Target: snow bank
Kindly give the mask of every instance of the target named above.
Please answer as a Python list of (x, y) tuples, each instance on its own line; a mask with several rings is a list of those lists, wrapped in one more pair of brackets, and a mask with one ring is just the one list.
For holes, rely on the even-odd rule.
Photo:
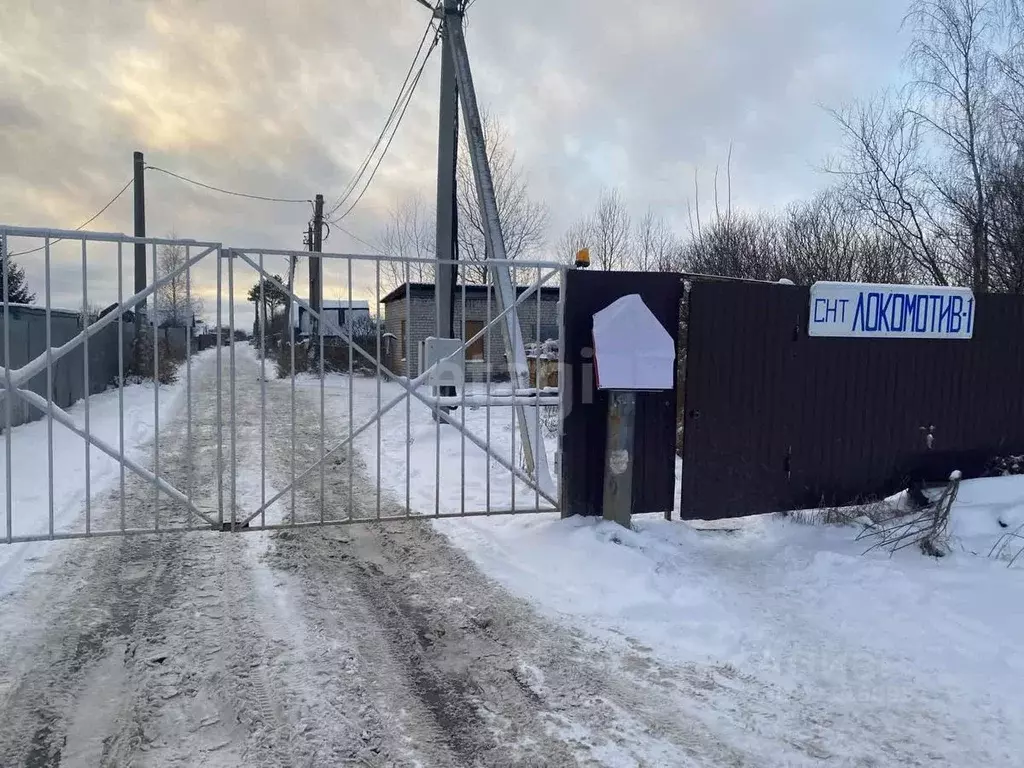
[[(12, 494), (12, 527), (14, 535), (46, 534), (48, 530), (49, 502), (47, 419), (12, 428), (11, 436)], [(83, 531), (86, 476), (86, 441), (55, 421), (53, 425), (53, 458), (54, 474), (53, 497), (55, 532)], [(124, 389), (124, 430), (126, 455), (145, 464), (148, 457), (146, 446), (151, 443), (155, 432), (154, 391), (152, 382), (129, 386)], [(89, 397), (90, 432), (115, 448), (119, 443), (119, 392), (115, 389)], [(22, 565), (55, 550), (53, 544), (48, 542), (7, 546), (0, 544), (0, 594), (9, 592), (22, 574)], [(120, 463), (94, 447), (90, 451), (90, 481), (93, 498), (115, 487), (120, 479)], [(160, 386), (159, 418), (161, 425), (173, 418), (184, 406), (186, 382), (182, 375), (173, 385)], [(6, 436), (0, 436), (0, 509), (5, 509), (7, 489), (5, 466), (7, 450)], [(85, 427), (85, 400), (67, 410), (78, 426)], [(216, 350), (208, 350), (193, 358), (193, 377), (197, 366), (214, 363)], [(0, 537), (6, 534), (5, 523), (0, 523)]]
[[(909, 551), (898, 556), (864, 555), (854, 529), (807, 527), (769, 517), (739, 520), (737, 530), (703, 530), (650, 518), (637, 520), (635, 532), (596, 520), (559, 520), (549, 517), (449, 521), (438, 526), (487, 573), (553, 619), (581, 629), (599, 645), (630, 657), (638, 648), (658, 663), (681, 670), (694, 664), (731, 671), (781, 724), (815, 714), (831, 721), (830, 752), (853, 760), (867, 753), (888, 760), (879, 730), (899, 730), (886, 717), (914, 732), (912, 740), (934, 739), (939, 754), (963, 754), (949, 764), (1010, 765), (999, 757), (1024, 750), (1024, 721), (1018, 683), (1024, 673), (1024, 653), (1020, 648), (1024, 619), (1015, 608), (1024, 598), (1023, 574), (995, 561), (960, 553), (939, 562)], [(1011, 500), (1024, 498), (1024, 478), (989, 488), (983, 483), (965, 484), (965, 502), (954, 514), (959, 526), (990, 546), (1002, 528), (965, 522), (973, 514), (1009, 513)], [(726, 701), (708, 724), (715, 729), (743, 727), (732, 718), (748, 716)], [(924, 721), (942, 725), (944, 735), (920, 731)], [(1020, 517), (1024, 503), (1011, 508)], [(990, 761), (976, 759), (990, 752)]]
[[(377, 451), (378, 427), (373, 425), (356, 440), (356, 448), (365, 463), (369, 477), (376, 480), (379, 454), (381, 486), (404, 505), (408, 488), (410, 508), (416, 513), (486, 511), (490, 499), (490, 509), (535, 508), (538, 504), (537, 492), (513, 477), (509, 471), (450, 425), (437, 425), (428, 406), (412, 397), (408, 410), (404, 401), (385, 415), (380, 424), (380, 452)], [(491, 444), (506, 461), (518, 467), (523, 467), (520, 434), (513, 421), (514, 408), (497, 406), (490, 408), (459, 408), (452, 416), (463, 421), (475, 435)], [(326, 413), (341, 436), (347, 435), (350, 404), (348, 376), (331, 374), (325, 381)], [(356, 429), (369, 419), (378, 408), (377, 379), (356, 377), (353, 381), (351, 407)], [(550, 468), (554, 471), (557, 440), (551, 429), (541, 424)], [(380, 382), (381, 402), (385, 404), (406, 391), (395, 382)], [(296, 385), (310, 389), (319, 388), (319, 379), (302, 376)], [(500, 385), (492, 385), (491, 394), (502, 394)], [(539, 498), (539, 507), (551, 506), (543, 499)], [(553, 408), (546, 418), (553, 418), (557, 409)], [(482, 385), (469, 391), (484, 391)], [(429, 395), (431, 389), (423, 387), (422, 392)]]
[[(658, 692), (678, 685), (678, 713), (703, 723), (716, 736), (764, 754), (763, 765), (861, 764), (1014, 765), (1024, 748), (1024, 719), (1018, 681), (1024, 678), (1024, 616), (1015, 608), (1024, 602), (1024, 572), (985, 556), (1001, 534), (1024, 522), (1024, 476), (964, 482), (952, 515), (953, 555), (938, 561), (912, 551), (866, 554), (857, 528), (813, 527), (765, 515), (697, 527), (640, 515), (632, 532), (599, 520), (560, 520), (553, 514), (447, 520), (436, 525), (485, 572), (553, 620), (574, 627), (597, 652), (610, 651), (628, 670), (652, 670)], [(459, 511), (463, 491), (469, 508), (482, 508), (487, 459), (467, 443), (465, 485), (461, 483), (461, 439), (454, 430), (442, 428), (438, 453), (437, 430), (426, 408), (413, 402), (409, 447), (410, 498), (415, 512)], [(404, 403), (385, 419), (381, 435), (382, 483), (402, 500), (405, 493), (406, 420)], [(358, 424), (376, 405), (376, 381), (356, 379), (352, 407)], [(492, 410), (491, 440), (511, 457), (511, 409)], [(493, 505), (507, 502), (511, 487), (506, 471), (496, 467), (491, 493)], [(376, 434), (373, 429), (356, 444), (372, 475), (376, 472)], [(336, 407), (348, 409), (347, 384), (334, 379), (328, 387)], [(480, 435), (486, 430), (486, 410), (467, 412), (466, 419)], [(702, 682), (695, 691), (679, 681), (695, 674)], [(384, 384), (384, 400), (402, 391), (393, 384)], [(438, 490), (433, 479), (439, 455), (443, 480)]]

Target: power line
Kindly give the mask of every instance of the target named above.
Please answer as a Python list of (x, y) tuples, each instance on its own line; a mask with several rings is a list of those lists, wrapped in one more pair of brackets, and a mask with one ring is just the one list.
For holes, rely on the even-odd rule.
[(424, 71), (431, 54), (436, 47), (440, 36), (435, 34), (434, 41), (423, 60), (417, 73), (409, 88), (407, 97), (389, 138), (370, 175), (356, 199), (342, 214), (332, 221), (336, 223), (346, 218), (359, 203), (371, 185), (395, 137), (412, 99), (414, 93)]
[(165, 169), (147, 164), (146, 169), (163, 173), (170, 176), (196, 186), (209, 190), (232, 196), (268, 202), (302, 204), (311, 203), (312, 201), (308, 199), (299, 199), (270, 197), (228, 190), (207, 184), (178, 174)]
[[(410, 95), (407, 91), (409, 84), (418, 63), (431, 30), (434, 29), (433, 18), (427, 24), (412, 61), (387, 118), (377, 138), (356, 172), (350, 180), (336, 202), (327, 214), (328, 219), (345, 204), (358, 185), (369, 164), (392, 124), (404, 98)], [(435, 35), (434, 46), (437, 41), (437, 29)], [(427, 57), (431, 54), (428, 50)]]
[[(98, 218), (110, 208), (124, 193), (133, 183), (134, 179), (132, 178), (122, 187), (118, 193), (101, 208), (98, 212), (76, 228), (75, 231), (82, 230)], [(7, 258), (26, 255), (44, 250), (47, 246), (44, 244), (43, 246), (15, 253), (9, 253)], [(58, 238), (50, 241), (50, 245), (60, 242), (65, 238)]]
[(382, 249), (360, 237), (344, 227), (339, 222), (334, 222), (334, 224), (339, 230), (360, 243), (383, 255), (386, 255)]
[(339, 198), (327, 215), (329, 217), (346, 202), (359, 182), (384, 137), (394, 118), (405, 94), (411, 78), (433, 24), (433, 20), (429, 21), (412, 60), (390, 112), (376, 140), (363, 160), (357, 171), (349, 181)]

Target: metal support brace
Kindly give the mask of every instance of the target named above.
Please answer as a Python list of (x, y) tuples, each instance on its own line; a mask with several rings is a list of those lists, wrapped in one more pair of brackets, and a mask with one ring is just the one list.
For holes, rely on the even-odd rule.
[[(348, 444), (397, 404), (411, 395), (428, 407), (434, 415), (454, 427), (475, 445), (484, 451), (496, 462), (508, 470), (517, 478), (537, 491), (541, 497), (553, 505), (557, 504), (552, 491), (540, 486), (528, 475), (495, 451), (485, 442), (472, 433), (461, 421), (443, 413), (433, 398), (419, 392), (417, 388), (426, 379), (440, 362), (412, 381), (397, 376), (384, 366), (380, 368), (408, 393), (399, 396), (378, 411), (376, 415), (359, 429), (352, 432), (347, 439), (326, 454), (321, 459), (307, 467), (303, 473), (295, 477), (296, 483), (313, 471), (330, 455)], [(377, 359), (356, 342), (329, 316), (319, 317), (306, 302), (297, 296), (291, 296), (296, 303), (318, 318), (323, 325), (366, 359), (377, 364)], [(240, 258), (258, 271), (267, 282), (285, 291), (284, 285), (280, 281), (260, 270), (258, 263), (242, 251), (231, 251), (232, 255)], [(253, 520), (288, 492), (290, 485), (270, 499), (257, 510), (240, 521), (243, 525)], [(510, 305), (499, 318), (505, 317), (514, 312), (516, 305), (527, 298), (533, 291), (529, 290)], [(463, 344), (463, 349), (487, 332), (489, 325)], [(532, 288), (539, 290), (543, 280)]]
[[(93, 336), (109, 324), (121, 320), (125, 310), (143, 301), (150, 295), (156, 292), (162, 285), (179, 276), (217, 248), (211, 247), (204, 250), (194, 257), (185, 261), (183, 265), (165, 275), (153, 284), (121, 303), (117, 311), (108, 313), (90, 325), (73, 338), (61, 346), (44, 352), (22, 367), (10, 371), (11, 389), (17, 390), (34, 377), (46, 370), (48, 365), (56, 362), (83, 344), (87, 338)], [(1, 389), (0, 400), (6, 395), (6, 389)], [(8, 371), (0, 369), (0, 376), (4, 376)], [(0, 379), (0, 383), (6, 388), (6, 382)]]
[(52, 415), (53, 419), (112, 458), (122, 463), (141, 478), (157, 487), (177, 502), (193, 512), (209, 524), (214, 525), (214, 520), (193, 504), (184, 493), (144, 468), (99, 438), (80, 428), (66, 411), (34, 392), (19, 389), (14, 391), (28, 403), (43, 413)]
[[(507, 262), (507, 255), (485, 143), (481, 118), (475, 92), (460, 14), (446, 15), (446, 30), (456, 74), (460, 100), (462, 105), (470, 154), (476, 183), (482, 222), (486, 237), (486, 257), (497, 262), (490, 266), (499, 309), (504, 310), (515, 305), (515, 288)], [(533, 407), (517, 405), (516, 412), (528, 471), (532, 472), (541, 491), (549, 495), (555, 493), (548, 467), (546, 455), (537, 425), (540, 421)], [(501, 326), (508, 360), (516, 387), (522, 389), (529, 388), (529, 371), (522, 332), (517, 314), (513, 312), (505, 316)]]

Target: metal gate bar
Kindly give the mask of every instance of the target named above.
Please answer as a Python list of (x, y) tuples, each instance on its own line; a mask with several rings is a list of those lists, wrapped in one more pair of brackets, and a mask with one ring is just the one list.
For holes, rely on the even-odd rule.
[[(219, 244), (167, 238), (137, 238), (121, 234), (0, 226), (0, 262), (7, 263), (10, 237), (42, 239), (44, 278), (45, 350), (17, 369), (11, 367), (11, 308), (9, 275), (5, 268), (3, 277), (4, 331), (5, 355), (0, 396), (4, 398), (6, 458), (6, 528), (4, 540), (8, 543), (115, 535), (128, 530), (125, 503), (125, 471), (129, 470), (154, 487), (154, 527), (147, 532), (160, 532), (159, 499), (161, 491), (183, 507), (189, 515), (189, 529), (195, 516), (212, 525), (212, 518), (193, 503), (189, 493), (183, 493), (160, 476), (159, 437), (159, 386), (154, 387), (154, 471), (150, 471), (125, 455), (124, 414), (124, 347), (123, 325), (125, 313), (153, 295), (154, 311), (159, 307), (158, 292), (163, 285), (184, 275), (189, 286), (191, 269), (210, 253), (219, 250)], [(12, 414), (14, 396), (46, 417), (47, 473), (46, 533), (14, 535), (12, 457), (14, 448)], [(84, 531), (55, 531), (55, 513), (54, 420), (84, 441)], [(90, 340), (113, 322), (118, 322), (117, 344), (118, 396), (118, 448), (114, 447), (93, 433)], [(80, 242), (82, 287), (81, 319), (85, 328), (57, 348), (53, 344), (51, 247), (60, 240)], [(102, 531), (94, 530), (92, 489), (92, 448), (119, 462), (120, 506), (120, 529)], [(117, 303), (94, 322), (87, 325), (89, 314), (89, 243), (115, 243), (117, 250)], [(71, 414), (55, 404), (53, 373), (55, 365), (81, 346), (83, 355), (82, 373), (84, 424), (79, 428)], [(123, 295), (123, 246), (125, 242), (152, 246), (155, 278), (152, 283), (126, 300)], [(158, 245), (185, 246), (185, 262), (158, 278), (156, 274), (156, 249)], [(27, 382), (45, 372), (46, 397), (25, 388)], [(154, 343), (154, 377), (159, 378), (159, 343)], [(191, 377), (191, 359), (186, 355), (186, 376)], [(193, 258), (191, 246), (203, 248)], [(154, 322), (154, 338), (156, 342), (158, 324)]]
[[(275, 286), (317, 320), (322, 333), (325, 326), (361, 355), (394, 379), (407, 393), (391, 400), (388, 405), (379, 409), (374, 417), (357, 430), (352, 430), (348, 438), (342, 441), (290, 482), (288, 486), (238, 523), (245, 527), (258, 516), (262, 517), (267, 509), (287, 493), (294, 493), (295, 484), (322, 465), (327, 456), (344, 447), (351, 447), (355, 438), (375, 423), (392, 408), (410, 395), (417, 398), (437, 416), (455, 428), (518, 479), (534, 489), (538, 497), (542, 497), (552, 505), (557, 503), (552, 492), (542, 490), (534, 479), (491, 449), (490, 444), (475, 436), (461, 421), (443, 412), (433, 399), (419, 392), (416, 387), (428, 379), (439, 363), (411, 381), (398, 376), (362, 347), (331, 318), (313, 310), (309, 303), (288, 290), (284, 284), (268, 273), (246, 252), (234, 249), (226, 249), (223, 254), (229, 261), (229, 276), (232, 271), (233, 256), (237, 256), (258, 272), (261, 279)], [(485, 336), (494, 324), (515, 313), (516, 308), (537, 292), (543, 283), (564, 270), (563, 266), (544, 262), (520, 262), (519, 265), (553, 269), (538, 282), (530, 286), (513, 302), (471, 339), (459, 346), (462, 352), (479, 338)], [(347, 259), (350, 265), (352, 259), (371, 259), (376, 261), (425, 262), (432, 264), (444, 264), (432, 259), (402, 259), (395, 257), (335, 254), (319, 254), (320, 258)], [(301, 252), (261, 249), (255, 252), (258, 256), (268, 255), (291, 256)]]
[[(12, 543), (57, 539), (70, 539), (190, 531), (210, 527), (221, 530), (252, 530), (351, 524), (372, 520), (439, 519), (555, 511), (556, 503), (554, 492), (517, 465), (516, 448), (517, 429), (511, 430), (512, 456), (507, 458), (508, 442), (491, 443), (491, 407), (513, 406), (525, 409), (534, 408), (527, 425), (540, 437), (541, 409), (562, 405), (554, 394), (539, 387), (525, 389), (514, 386), (507, 396), (491, 391), (490, 335), (509, 323), (519, 324), (517, 309), (533, 309), (527, 302), (533, 297), (536, 307), (536, 336), (541, 341), (542, 287), (564, 275), (566, 266), (542, 261), (487, 261), (487, 268), (493, 273), (493, 266), (535, 271), (536, 280), (526, 287), (513, 286), (522, 293), (495, 315), (491, 311), (492, 285), (486, 281), (487, 306), (486, 321), (480, 330), (470, 334), (467, 322), (467, 279), (462, 282), (462, 337), (466, 338), (449, 357), (432, 365), (420, 375), (413, 377), (410, 370), (413, 352), (409, 343), (412, 331), (409, 327), (405, 349), (406, 376), (397, 376), (398, 365), (384, 362), (382, 336), (383, 313), (379, 312), (371, 341), (367, 332), (362, 337), (354, 324), (352, 312), (348, 312), (344, 321), (323, 310), (313, 311), (312, 306), (268, 272), (264, 256), (303, 257), (306, 252), (254, 248), (251, 252), (224, 248), (218, 243), (170, 238), (143, 238), (110, 233), (0, 226), (0, 262), (6, 262), (10, 237), (44, 239), (46, 347), (26, 363), (15, 369), (11, 363), (19, 357), (11, 357), (11, 322), (10, 283), (6, 270), (2, 280), (5, 328), (4, 333), (5, 357), (0, 375), (0, 397), (4, 398), (5, 441), (7, 448), (6, 529), (0, 541)], [(166, 355), (161, 349), (161, 321), (159, 314), (168, 301), (160, 291), (173, 280), (184, 278), (186, 303), (191, 306), (192, 299), (191, 270), (214, 252), (216, 260), (217, 310), (216, 393), (210, 392), (210, 397), (216, 397), (216, 424), (211, 418), (209, 426), (216, 431), (216, 500), (211, 499), (201, 508), (193, 496), (195, 468), (188, 460), (180, 466), (166, 458), (167, 423), (161, 424), (161, 397), (159, 384), (154, 385), (152, 410), (153, 424), (152, 453), (144, 463), (127, 455), (124, 378), (125, 356), (124, 343), (129, 340), (124, 331), (124, 315), (149, 299), (152, 316), (152, 375), (158, 382)], [(238, 460), (246, 455), (245, 443), (239, 447), (239, 389), (237, 364), (246, 364), (247, 357), (236, 357), (235, 257), (255, 270), (259, 278), (259, 293), (262, 305), (264, 287), (282, 291), (290, 305), (301, 308), (319, 327), (318, 338), (310, 339), (310, 353), (315, 342), (318, 346), (320, 432), (319, 439), (319, 458), (314, 454), (297, 469), (296, 379), (295, 375), (296, 329), (290, 321), (287, 334), (292, 362), (291, 393), (291, 482), (268, 500), (267, 479), (267, 400), (266, 365), (267, 329), (265, 323), (259, 332), (260, 361), (263, 367), (260, 373), (260, 444), (261, 484), (259, 510), (240, 508), (238, 494), (245, 491), (240, 485)], [(404, 400), (407, 407), (407, 430), (412, 423), (410, 405), (413, 398), (421, 402), (438, 424), (434, 439), (436, 483), (432, 513), (423, 515), (413, 515), (409, 497), (410, 474), (406, 475), (407, 499), (402, 515), (382, 513), (382, 418)], [(12, 430), (13, 413), (25, 413), (25, 406), (16, 403), (15, 398), (46, 418), (48, 494), (47, 517), (32, 513), (31, 524), (44, 523), (45, 532), (15, 535), (22, 527), (20, 514), (15, 515), (12, 456), (18, 445)], [(85, 456), (84, 501), (84, 531), (55, 529), (55, 479), (53, 422), (59, 424), (84, 441)], [(80, 243), (82, 285), (81, 290), (82, 325), (69, 327), (70, 334), (57, 337), (58, 347), (51, 332), (62, 322), (57, 311), (51, 314), (51, 246), (57, 239)], [(331, 448), (326, 443), (325, 410), (325, 331), (334, 336), (348, 349), (347, 367), (349, 386), (347, 436)], [(465, 354), (482, 339), (486, 350), (486, 374), (488, 387), (485, 394), (470, 393), (464, 385), (456, 397), (438, 397), (418, 391), (447, 362)], [(102, 365), (89, 358), (106, 353), (109, 337), (96, 337), (113, 322), (118, 322), (116, 362), (119, 380), (117, 438), (104, 434), (105, 418), (89, 397), (98, 384), (90, 379), (101, 378)], [(88, 322), (90, 297), (102, 295), (103, 291), (91, 291), (89, 285), (89, 243), (108, 243), (116, 245), (117, 283), (117, 302), (93, 322)], [(355, 517), (356, 439), (375, 424), (377, 429), (376, 480), (376, 512), (370, 517)], [(107, 513), (116, 529), (108, 530), (94, 520), (93, 487), (91, 473), (94, 464), (91, 451), (95, 449), (118, 462), (119, 501), (102, 509), (105, 521)], [(348, 514), (344, 519), (328, 520), (325, 508), (325, 482), (327, 459), (343, 450), (348, 454)], [(382, 264), (394, 263), (404, 267), (407, 287), (411, 285), (409, 263), (437, 267), (439, 262), (430, 258), (414, 259), (381, 255), (318, 254), (322, 259), (346, 260), (348, 308), (354, 307), (353, 260), (372, 260), (374, 264), (373, 286), (380, 299)], [(151, 247), (148, 261), (153, 271), (152, 281), (142, 290), (124, 298), (123, 247), (125, 243)], [(376, 412), (367, 422), (357, 426), (354, 397), (356, 372), (355, 354), (368, 361), (376, 373)], [(487, 475), (486, 511), (467, 510), (467, 442), (483, 451)], [(57, 364), (80, 348), (84, 355), (81, 381), (76, 377), (73, 391), (76, 397), (79, 384), (84, 384), (84, 423), (81, 414), (72, 415), (54, 395), (62, 392), (64, 370), (68, 363)], [(192, 400), (195, 387), (190, 366), (193, 343), (190, 331), (185, 338), (184, 392), (185, 396), (183, 434), (175, 431), (174, 438), (179, 446), (183, 438), (186, 453), (192, 457), (195, 440), (192, 420), (195, 416)], [(451, 507), (460, 511), (445, 511), (441, 505), (441, 423), (458, 430), (458, 436), (452, 435), (448, 450), (455, 461), (444, 465), (453, 477), (461, 476), (461, 492), (451, 494)], [(296, 493), (300, 483), (315, 471), (319, 472), (319, 515), (309, 511), (307, 519), (297, 519)], [(491, 460), (509, 472), (512, 501), (510, 507), (491, 508)], [(126, 509), (127, 471), (153, 487), (142, 486), (146, 501), (140, 512), (146, 525), (131, 525), (137, 518)], [(292, 500), (290, 516), (281, 522), (268, 523), (266, 513), (269, 507), (290, 493)], [(486, 437), (475, 435), (467, 408), (481, 406), (487, 408)], [(169, 269), (158, 246), (183, 247), (185, 259)], [(520, 481), (532, 491), (534, 502), (529, 509), (516, 509), (516, 492)], [(405, 391), (382, 405), (382, 379), (386, 375)], [(185, 488), (179, 488), (160, 475), (166, 470), (180, 471)], [(46, 377), (45, 395), (28, 388), (33, 378), (42, 374)], [(227, 323), (221, 322), (225, 290), (228, 296)], [(410, 288), (404, 298), (410, 327)], [(448, 406), (463, 408), (459, 415), (444, 412)], [(224, 256), (228, 259), (226, 281), (222, 273)], [(462, 452), (460, 461), (453, 456), (460, 443)], [(407, 439), (405, 450), (408, 464), (411, 443)], [(228, 359), (224, 360), (224, 344), (229, 342)], [(158, 265), (167, 268), (167, 274), (158, 274)], [(150, 328), (142, 331), (148, 343)], [(509, 372), (517, 361), (508, 360)], [(446, 262), (464, 268), (466, 263)], [(226, 382), (223, 373), (225, 366), (229, 369)], [(224, 419), (230, 419), (226, 435)], [(231, 442), (225, 455), (225, 439)], [(223, 338), (225, 333), (231, 333), (230, 341)], [(474, 304), (474, 312), (480, 312), (479, 304)], [(259, 525), (248, 525), (258, 517)], [(545, 297), (551, 288), (544, 288)]]

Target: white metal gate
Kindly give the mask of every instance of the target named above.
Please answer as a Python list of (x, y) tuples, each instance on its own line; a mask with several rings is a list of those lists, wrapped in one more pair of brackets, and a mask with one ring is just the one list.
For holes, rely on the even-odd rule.
[[(43, 289), (40, 307), (11, 301), (12, 270), (3, 270), (3, 421), (5, 454), (5, 519), (0, 541), (11, 542), (195, 530), (232, 531), (552, 511), (557, 497), (545, 468), (558, 439), (562, 265), (543, 262), (506, 262), (520, 282), (514, 304), (499, 311), (489, 276), (500, 263), (456, 263), (455, 343), (435, 365), (418, 368), (419, 345), (440, 327), (432, 296), (434, 261), (372, 254), (322, 254), (324, 306), (315, 312), (297, 285), (305, 284), (309, 252), (226, 248), (211, 242), (0, 226), (0, 256), (24, 269), (29, 285)], [(536, 350), (530, 387), (516, 386), (516, 364), (494, 337), (515, 327)], [(148, 265), (145, 286), (125, 297), (132, 278), (137, 246)], [(454, 393), (432, 386), (455, 370), (464, 374)], [(533, 465), (521, 449), (524, 437), (546, 448)], [(176, 371), (176, 382), (153, 386), (153, 379), (168, 379)], [(205, 334), (198, 320), (214, 321)]]

